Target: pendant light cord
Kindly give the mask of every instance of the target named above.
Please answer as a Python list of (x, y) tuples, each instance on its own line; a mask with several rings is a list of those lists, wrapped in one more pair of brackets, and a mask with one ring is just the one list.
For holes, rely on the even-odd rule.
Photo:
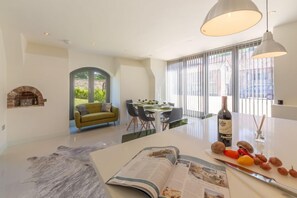
[(268, 32), (268, 0), (266, 0), (266, 28), (267, 26), (266, 32)]

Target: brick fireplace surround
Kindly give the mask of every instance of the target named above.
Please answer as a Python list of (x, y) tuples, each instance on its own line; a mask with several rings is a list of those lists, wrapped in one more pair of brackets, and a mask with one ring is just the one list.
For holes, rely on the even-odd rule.
[(7, 108), (25, 107), (32, 106), (44, 106), (44, 102), (46, 102), (46, 99), (44, 99), (40, 91), (37, 89), (33, 87), (29, 86), (22, 86), (15, 89), (8, 93), (7, 98)]

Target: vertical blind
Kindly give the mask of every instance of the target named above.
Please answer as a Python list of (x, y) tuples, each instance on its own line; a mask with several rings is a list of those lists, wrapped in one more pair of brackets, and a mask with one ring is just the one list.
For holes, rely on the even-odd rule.
[(260, 41), (256, 41), (246, 44), (240, 45), (238, 48), (238, 61), (239, 77), (238, 81), (239, 97), (238, 112), (243, 113), (257, 115), (266, 115), (271, 116), (271, 106), (273, 101), (274, 95), (273, 71), (274, 65), (274, 58), (254, 59), (250, 58), (256, 48), (260, 43)]
[(167, 88), (167, 95), (168, 101), (175, 103), (177, 107), (178, 106), (183, 107), (183, 113), (190, 116), (195, 117), (199, 117), (204, 115), (205, 109), (205, 68), (203, 62), (203, 57), (199, 56), (192, 56), (184, 59), (171, 62), (167, 68), (167, 75), (168, 79)]
[(227, 103), (228, 101), (228, 108), (231, 112), (232, 110), (232, 70), (233, 65), (232, 56), (232, 49), (221, 49), (223, 50), (218, 50), (207, 53), (208, 81), (208, 113), (217, 113), (221, 108), (221, 96), (227, 96), (228, 98)]
[(252, 59), (251, 56), (256, 47), (260, 44), (260, 40), (254, 41), (222, 49), (207, 52), (192, 56), (185, 57), (178, 60), (168, 62), (167, 73), (167, 100), (174, 103), (178, 106), (183, 107), (184, 114), (193, 117), (202, 117), (209, 113), (217, 113), (221, 107), (221, 96), (228, 96), (228, 110), (248, 114), (271, 116), (271, 105), (274, 97), (273, 88), (273, 58), (261, 59)]

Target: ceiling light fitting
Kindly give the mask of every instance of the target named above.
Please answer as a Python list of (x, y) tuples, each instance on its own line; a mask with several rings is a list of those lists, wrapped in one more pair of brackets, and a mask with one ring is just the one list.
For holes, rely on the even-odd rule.
[(61, 41), (63, 42), (67, 45), (70, 45), (72, 43), (70, 42), (72, 41), (65, 39)]
[(269, 31), (268, 30), (268, 0), (266, 0), (266, 31), (263, 36), (261, 44), (257, 47), (252, 56), (252, 58), (265, 58), (276, 57), (281, 56), (287, 54), (287, 52), (285, 48), (279, 43), (275, 41), (274, 41), (272, 33)]
[(208, 13), (205, 19), (203, 24), (200, 29), (201, 33), (207, 36), (223, 36), (232, 34), (240, 32), (246, 30), (255, 25), (260, 21), (262, 17), (262, 13), (258, 9), (256, 5), (250, 0), (219, 0), (211, 9)]

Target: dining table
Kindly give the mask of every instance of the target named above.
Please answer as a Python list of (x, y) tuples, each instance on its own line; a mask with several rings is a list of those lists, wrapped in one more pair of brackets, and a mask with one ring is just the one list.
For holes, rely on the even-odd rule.
[[(217, 123), (217, 115), (206, 119), (190, 119), (188, 124), (161, 132), (157, 132), (151, 135), (96, 151), (90, 154), (93, 164), (99, 178), (105, 183), (114, 175), (141, 150), (146, 147), (159, 146), (175, 146), (179, 149), (181, 154), (193, 156), (208, 161), (208, 162), (225, 166), (213, 158), (215, 156), (211, 151), (211, 145), (218, 140)], [(268, 157), (278, 157), (282, 162), (284, 167), (289, 170), (292, 166), (297, 169), (296, 141), (297, 139), (297, 121), (270, 117), (266, 118), (262, 126), (264, 141), (256, 141), (256, 133), (257, 128), (255, 125), (254, 117), (251, 115), (236, 113), (232, 113), (232, 145), (230, 149), (238, 149), (237, 144), (238, 141), (245, 141), (250, 143), (254, 149), (254, 153), (262, 154)], [(227, 176), (229, 185), (230, 197), (235, 198), (274, 198), (293, 197), (280, 190), (270, 185), (226, 166)], [(272, 167), (271, 171), (266, 171), (255, 165), (245, 167), (251, 170), (273, 178), (280, 183), (296, 190), (297, 188), (297, 179), (289, 175), (285, 176), (279, 174), (276, 167)], [(117, 198), (126, 197), (132, 198), (141, 197), (149, 197), (141, 191), (131, 188), (109, 185), (104, 184), (107, 197)], [(261, 120), (260, 116), (255, 116), (256, 122)]]
[(144, 109), (150, 111), (150, 112), (154, 112), (155, 118), (155, 126), (156, 132), (160, 132), (163, 131), (162, 122), (161, 117), (162, 113), (167, 112), (173, 111), (171, 107), (164, 107), (154, 106), (151, 108), (152, 107), (146, 108), (148, 107), (144, 106)]
[(133, 102), (133, 105), (137, 107), (137, 106), (142, 105), (146, 111), (149, 111), (154, 113), (155, 122), (155, 126), (156, 132), (160, 132), (163, 131), (161, 116), (163, 114), (161, 113), (168, 112), (172, 111), (172, 107), (168, 105), (164, 104), (152, 104), (144, 103), (137, 101), (138, 102)]

